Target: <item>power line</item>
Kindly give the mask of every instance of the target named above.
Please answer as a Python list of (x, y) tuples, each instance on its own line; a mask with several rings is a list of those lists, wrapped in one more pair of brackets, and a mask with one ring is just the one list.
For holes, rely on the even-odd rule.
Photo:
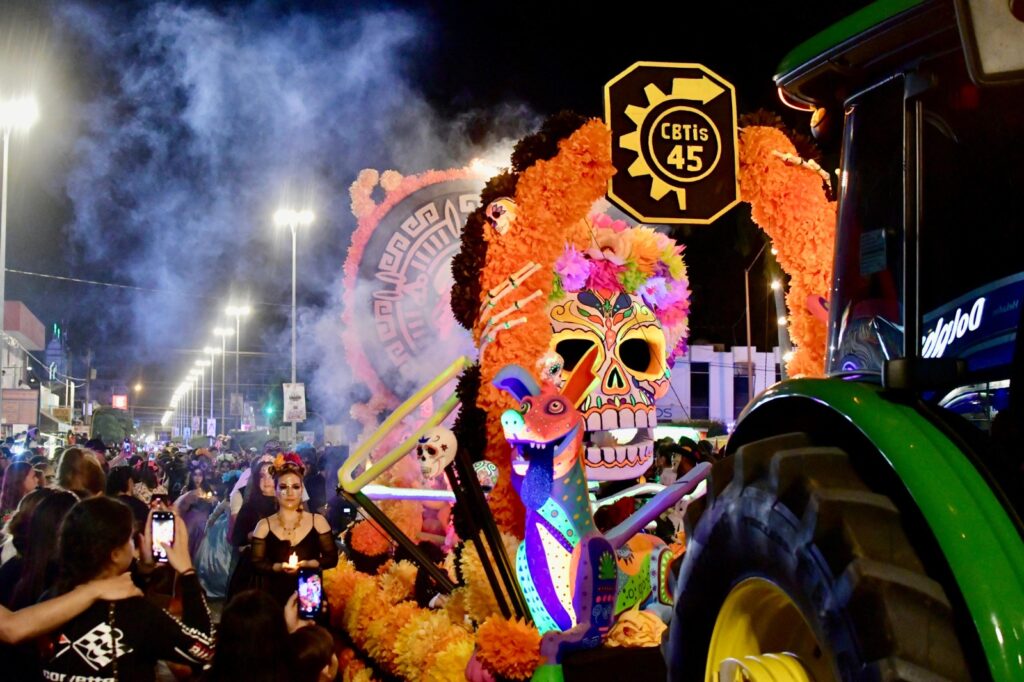
[[(145, 287), (80, 278), (28, 271), (6, 267), (6, 272), (19, 275), (28, 276), (59, 281), (130, 290), (151, 293), (158, 293), (178, 295), (185, 295), (190, 297), (218, 301), (222, 301), (222, 297), (213, 296), (195, 293)], [(263, 301), (254, 301), (250, 304), (271, 307), (290, 307), (290, 304), (278, 303)]]

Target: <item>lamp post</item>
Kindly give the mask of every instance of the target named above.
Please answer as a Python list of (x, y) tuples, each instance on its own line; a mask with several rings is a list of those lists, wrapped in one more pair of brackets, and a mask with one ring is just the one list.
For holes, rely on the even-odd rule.
[(291, 313), (291, 383), (296, 384), (296, 259), (297, 227), (310, 225), (314, 219), (314, 214), (309, 210), (299, 211), (283, 208), (277, 211), (274, 216), (275, 224), (280, 227), (286, 226), (290, 228), (292, 239), (292, 280)]
[[(14, 130), (24, 131), (29, 129), (38, 118), (38, 107), (34, 98), (30, 96), (7, 100), (0, 100), (0, 131), (3, 137), (2, 188), (0, 192), (0, 336), (3, 336), (4, 324), (6, 255), (8, 172), (8, 156), (10, 136)], [(5, 342), (0, 349), (0, 365), (6, 365), (4, 359), (7, 353)], [(0, 414), (2, 414), (2, 390), (0, 390)], [(2, 373), (0, 373), (0, 389), (2, 389)], [(2, 420), (0, 420), (0, 434), (3, 429)]]
[[(200, 424), (202, 424), (202, 419), (205, 414), (205, 368), (210, 366), (211, 362), (207, 360), (197, 360), (195, 363), (196, 367), (199, 368), (199, 381), (200, 385), (199, 398), (199, 410), (198, 414), (200, 418)], [(212, 379), (212, 372), (211, 374), (211, 381)]]
[(210, 374), (210, 392), (209, 415), (210, 420), (214, 418), (214, 389), (215, 357), (220, 353), (220, 349), (212, 346), (207, 346), (202, 350), (209, 356)]
[(221, 415), (222, 425), (226, 424), (225, 395), (225, 389), (226, 383), (225, 379), (226, 357), (226, 341), (227, 337), (234, 335), (235, 331), (228, 327), (218, 327), (213, 330), (214, 335), (220, 337), (221, 343), (220, 355), (222, 356), (221, 375)]
[(748, 381), (746, 398), (748, 402), (753, 395), (754, 390), (753, 379), (752, 348), (751, 314), (750, 303), (749, 273), (763, 253), (768, 244), (765, 241), (756, 255), (744, 272), (745, 286), (745, 301), (746, 311), (745, 316), (746, 320), (747, 370)]
[[(239, 386), (240, 346), (240, 321), (241, 317), (249, 315), (251, 311), (249, 305), (229, 305), (226, 310), (227, 315), (235, 318), (235, 338), (236, 342), (235, 355), (235, 385), (234, 394), (240, 394)], [(239, 429), (241, 429), (244, 409), (244, 402), (239, 411)]]

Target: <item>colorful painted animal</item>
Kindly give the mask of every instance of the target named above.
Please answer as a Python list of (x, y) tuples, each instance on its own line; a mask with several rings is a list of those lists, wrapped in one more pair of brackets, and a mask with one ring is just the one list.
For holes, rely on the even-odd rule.
[(527, 370), (515, 365), (502, 368), (493, 383), (522, 401), (519, 408), (505, 411), (502, 416), (503, 432), (512, 449), (513, 483), (526, 508), (525, 534), (516, 558), (517, 575), (536, 626), (544, 635), (542, 651), (549, 664), (558, 663), (565, 652), (599, 646), (618, 614), (638, 604), (658, 602), (670, 605), (672, 597), (668, 583), (671, 554), (659, 538), (638, 532), (695, 487), (707, 475), (710, 466), (703, 463), (673, 485), (660, 493), (624, 522), (604, 535), (595, 527), (581, 455), (584, 424), (578, 407), (590, 392), (596, 379), (593, 369), (596, 348), (581, 362), (560, 391), (548, 382), (542, 390)]

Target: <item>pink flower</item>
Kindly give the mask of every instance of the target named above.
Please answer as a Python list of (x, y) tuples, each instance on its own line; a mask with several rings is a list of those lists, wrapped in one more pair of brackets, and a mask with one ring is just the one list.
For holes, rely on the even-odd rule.
[(562, 286), (566, 292), (577, 292), (585, 286), (592, 269), (592, 263), (572, 245), (566, 245), (563, 254), (555, 263), (555, 270), (561, 279)]
[(626, 269), (623, 266), (615, 264), (609, 260), (604, 259), (593, 261), (589, 279), (588, 277), (587, 288), (591, 289), (612, 290), (621, 290), (622, 286), (619, 280), (618, 275)]
[(630, 227), (628, 223), (622, 220), (615, 220), (606, 214), (602, 213), (596, 213), (590, 215), (590, 220), (594, 228), (598, 230), (607, 229), (617, 233), (621, 233), (627, 231)]

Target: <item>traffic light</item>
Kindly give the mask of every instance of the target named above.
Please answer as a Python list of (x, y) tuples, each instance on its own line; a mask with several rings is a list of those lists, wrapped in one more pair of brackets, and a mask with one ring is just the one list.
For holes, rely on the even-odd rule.
[(272, 403), (268, 403), (265, 407), (264, 410), (265, 414), (269, 417), (273, 415), (275, 410), (274, 411), (274, 406)]

